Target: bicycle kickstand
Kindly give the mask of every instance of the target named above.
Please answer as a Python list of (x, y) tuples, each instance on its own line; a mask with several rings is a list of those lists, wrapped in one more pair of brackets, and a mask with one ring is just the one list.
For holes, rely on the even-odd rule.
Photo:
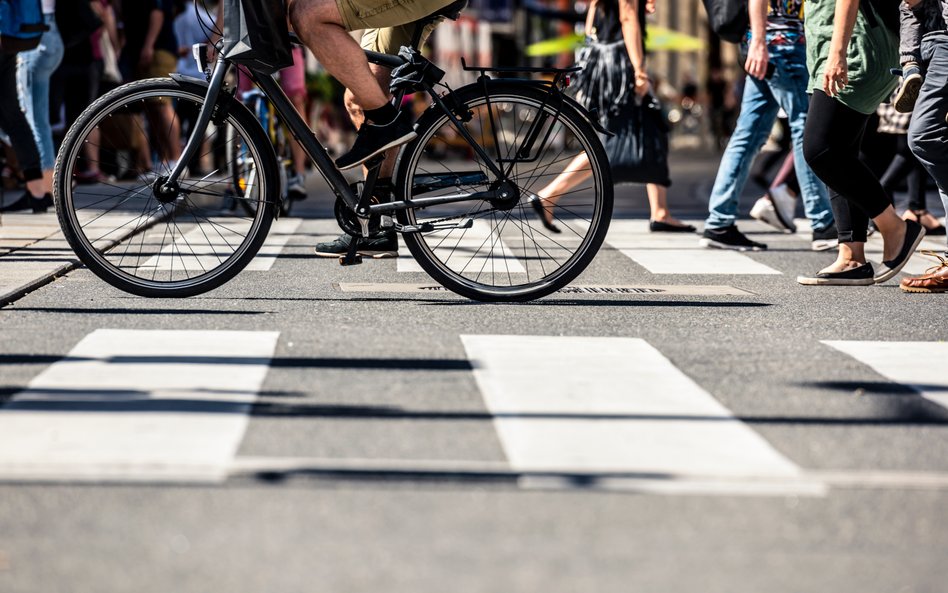
[(362, 256), (357, 253), (362, 240), (360, 237), (352, 237), (347, 252), (344, 256), (340, 256), (339, 261), (341, 266), (345, 266), (358, 265), (363, 263)]

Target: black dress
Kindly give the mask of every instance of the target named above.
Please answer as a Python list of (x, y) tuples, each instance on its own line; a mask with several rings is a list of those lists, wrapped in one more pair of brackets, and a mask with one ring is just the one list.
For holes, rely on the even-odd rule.
[[(600, 0), (596, 5), (593, 26), (579, 55), (579, 63), (583, 68), (574, 87), (576, 99), (588, 109), (596, 110), (604, 127), (615, 135), (604, 138), (604, 145), (611, 164), (614, 183), (652, 183), (666, 187), (671, 185), (668, 167), (668, 126), (658, 102), (650, 95), (639, 101), (634, 92), (634, 70), (622, 34), (617, 0)], [(645, 37), (645, 0), (640, 0), (637, 15), (642, 31), (643, 53)]]

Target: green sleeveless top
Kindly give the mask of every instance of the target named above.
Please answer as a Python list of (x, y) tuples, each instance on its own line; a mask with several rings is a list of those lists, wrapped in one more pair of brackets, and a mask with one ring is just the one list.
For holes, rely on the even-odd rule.
[[(849, 83), (836, 98), (847, 107), (864, 114), (871, 114), (892, 93), (898, 82), (897, 76), (891, 74), (890, 69), (899, 67), (898, 37), (886, 27), (880, 17), (875, 14), (869, 0), (861, 0), (862, 5), (859, 9), (847, 53)], [(806, 0), (805, 17), (805, 32), (807, 43), (807, 64), (810, 75), (809, 93), (823, 88), (823, 76), (827, 61), (832, 37), (836, 0)], [(868, 22), (867, 13), (873, 22)]]

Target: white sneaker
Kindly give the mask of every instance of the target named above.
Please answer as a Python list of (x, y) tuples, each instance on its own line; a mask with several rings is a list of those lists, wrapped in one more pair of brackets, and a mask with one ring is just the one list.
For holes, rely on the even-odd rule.
[(786, 184), (782, 184), (769, 190), (766, 196), (774, 205), (777, 217), (784, 229), (790, 232), (796, 232), (796, 228), (794, 222), (794, 216), (796, 209), (796, 197), (792, 195)]
[(755, 203), (750, 212), (751, 217), (774, 227), (779, 231), (786, 233), (790, 231), (783, 225), (771, 200), (765, 196), (758, 199)]

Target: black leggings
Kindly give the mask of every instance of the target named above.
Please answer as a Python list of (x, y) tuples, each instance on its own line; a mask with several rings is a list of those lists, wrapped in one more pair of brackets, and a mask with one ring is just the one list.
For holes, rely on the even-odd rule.
[(896, 136), (896, 151), (891, 162), (880, 180), (883, 187), (889, 195), (891, 199), (899, 182), (906, 180), (909, 202), (908, 200), (908, 210), (926, 210), (926, 186), (928, 175), (922, 164), (917, 160), (910, 150), (906, 133)]
[(829, 97), (821, 91), (815, 90), (811, 99), (804, 134), (804, 157), (811, 168), (830, 190), (832, 208), (836, 221), (840, 242), (866, 242), (869, 219), (877, 217), (890, 206), (889, 198), (875, 174), (859, 158), (860, 146), (869, 116), (847, 107), (837, 100)]
[(26, 117), (21, 109), (17, 93), (16, 70), (17, 58), (16, 54), (0, 53), (0, 126), (9, 136), (21, 170), (26, 181), (31, 181), (43, 178), (40, 157), (31, 128)]

